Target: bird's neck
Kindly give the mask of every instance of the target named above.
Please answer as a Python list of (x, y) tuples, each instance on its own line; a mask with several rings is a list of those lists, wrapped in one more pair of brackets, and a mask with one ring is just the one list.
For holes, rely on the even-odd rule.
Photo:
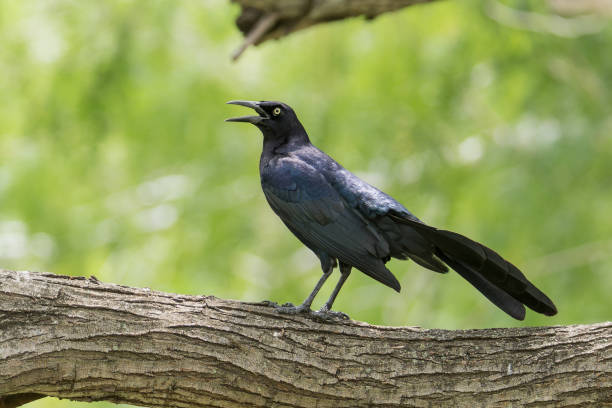
[(264, 134), (262, 154), (264, 156), (272, 156), (278, 154), (288, 153), (292, 150), (311, 143), (304, 129), (301, 129), (296, 129), (291, 132), (280, 135), (268, 135)]

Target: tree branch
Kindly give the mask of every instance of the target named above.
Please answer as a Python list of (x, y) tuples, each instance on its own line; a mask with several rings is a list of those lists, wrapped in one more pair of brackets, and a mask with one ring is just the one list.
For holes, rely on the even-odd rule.
[[(383, 13), (394, 11), (413, 5), (431, 2), (436, 0), (285, 0), (281, 1), (273, 0), (231, 0), (241, 5), (241, 13), (235, 23), (245, 37), (245, 42), (232, 54), (235, 61), (249, 45), (257, 45), (269, 39), (277, 39), (316, 24), (360, 16), (364, 16), (368, 19), (372, 19)], [(272, 19), (274, 23), (266, 25), (263, 31), (264, 22), (270, 22)]]
[(601, 406), (612, 401), (612, 323), (579, 326), (447, 331), (405, 327), (397, 328), (373, 326), (353, 321), (321, 323), (302, 316), (277, 315), (271, 307), (203, 296), (182, 296), (98, 282), (95, 278), (72, 278), (58, 275), (0, 270), (0, 407), (13, 407), (43, 395), (86, 401), (108, 401), (155, 407), (346, 407), (447, 406), (462, 407), (485, 406)]

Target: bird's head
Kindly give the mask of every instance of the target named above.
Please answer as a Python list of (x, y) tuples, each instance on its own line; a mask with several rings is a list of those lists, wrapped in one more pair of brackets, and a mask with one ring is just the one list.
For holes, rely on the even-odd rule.
[(229, 122), (245, 122), (250, 123), (256, 126), (261, 130), (265, 137), (277, 138), (289, 136), (296, 133), (305, 133), (304, 129), (292, 108), (282, 102), (270, 101), (253, 101), (233, 100), (226, 103), (244, 106), (254, 109), (258, 115), (248, 116), (244, 116), (226, 119)]

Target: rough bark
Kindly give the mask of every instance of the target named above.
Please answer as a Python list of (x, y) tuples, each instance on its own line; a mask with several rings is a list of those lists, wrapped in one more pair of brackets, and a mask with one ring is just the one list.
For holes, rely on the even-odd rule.
[(612, 323), (573, 326), (449, 331), (406, 327), (381, 327), (353, 321), (319, 322), (304, 316), (277, 315), (271, 307), (203, 296), (183, 296), (98, 282), (95, 278), (72, 278), (58, 275), (0, 270), (0, 407), (12, 407), (44, 395), (87, 401), (101, 400), (155, 407), (385, 407), (408, 406), (498, 407), (514, 406), (547, 407), (612, 405)]
[(233, 53), (233, 59), (237, 59), (248, 46), (258, 44), (270, 39), (276, 39), (316, 24), (360, 16), (372, 19), (383, 13), (394, 11), (413, 5), (431, 2), (436, 0), (282, 0), (231, 0), (241, 5), (241, 13), (235, 23), (245, 36), (245, 40), (242, 46)]

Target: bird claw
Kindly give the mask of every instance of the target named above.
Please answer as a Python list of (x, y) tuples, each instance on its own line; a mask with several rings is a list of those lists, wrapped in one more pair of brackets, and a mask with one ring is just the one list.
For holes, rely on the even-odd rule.
[(274, 306), (276, 312), (282, 314), (293, 314), (291, 315), (306, 313), (310, 313), (311, 311), (309, 307), (304, 305), (295, 306), (291, 303), (286, 303), (281, 306), (275, 305), (277, 306)]
[(337, 311), (327, 310), (325, 307), (317, 311), (312, 311), (311, 314), (315, 319), (325, 322), (330, 322), (338, 320), (350, 320), (350, 317), (346, 314), (342, 312)]
[(263, 301), (255, 303), (254, 304), (259, 306), (270, 307), (275, 307), (273, 308), (279, 307), (278, 303), (273, 301), (267, 300), (263, 300)]
[(324, 306), (319, 310), (315, 311), (311, 310), (310, 307), (303, 304), (296, 306), (289, 302), (279, 305), (276, 302), (265, 300), (258, 304), (269, 307), (273, 307), (276, 312), (280, 314), (286, 314), (291, 315), (304, 314), (308, 315), (314, 319), (323, 322), (332, 322), (340, 320), (349, 320), (350, 318), (348, 315), (342, 312), (330, 310)]

